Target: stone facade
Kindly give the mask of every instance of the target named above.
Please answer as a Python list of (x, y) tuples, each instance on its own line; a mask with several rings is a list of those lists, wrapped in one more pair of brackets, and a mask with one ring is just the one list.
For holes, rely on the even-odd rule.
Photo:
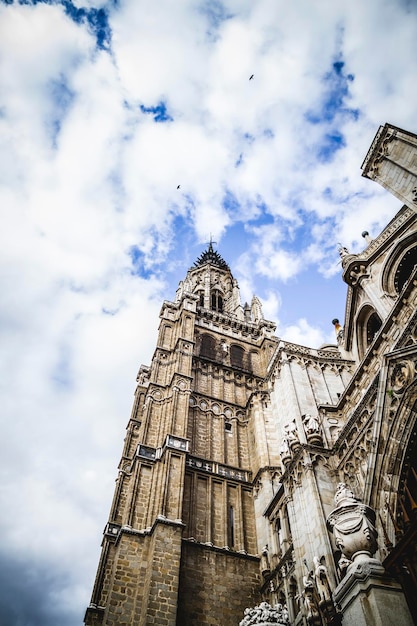
[[(402, 625), (417, 619), (417, 513), (417, 218), (412, 190), (417, 181), (412, 168), (417, 158), (417, 137), (386, 125), (378, 134), (364, 163), (365, 173), (391, 183), (403, 166), (409, 173), (401, 195), (405, 205), (374, 241), (365, 232), (366, 248), (358, 255), (341, 248), (343, 278), (348, 287), (344, 326), (334, 319), (336, 343), (313, 349), (287, 342), (275, 335), (275, 324), (264, 319), (260, 302), (255, 296), (250, 304), (241, 304), (238, 285), (224, 259), (209, 245), (180, 284), (174, 302), (163, 302), (157, 344), (151, 365), (139, 368), (134, 404), (128, 425), (110, 516), (105, 529), (97, 578), (84, 622), (89, 625), (236, 626), (245, 618), (251, 620), (269, 604), (271, 621), (279, 605), (292, 624), (340, 624), (344, 614), (346, 623), (379, 623), (383, 598), (391, 597)], [(357, 526), (369, 539), (369, 565), (351, 569), (356, 556), (354, 537), (347, 537)], [(346, 497), (335, 510), (334, 494), (343, 482)], [(361, 598), (366, 596), (368, 614), (364, 616)], [(383, 167), (375, 163), (376, 157), (383, 159)]]
[(417, 139), (416, 135), (389, 124), (380, 127), (364, 161), (362, 165), (363, 175), (380, 184), (397, 197), (403, 203), (410, 206), (417, 211)]

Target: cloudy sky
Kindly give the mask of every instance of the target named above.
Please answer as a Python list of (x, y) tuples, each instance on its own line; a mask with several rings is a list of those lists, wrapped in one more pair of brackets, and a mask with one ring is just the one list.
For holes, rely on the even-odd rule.
[(139, 364), (150, 364), (162, 299), (173, 300), (177, 284), (212, 238), (239, 281), (243, 302), (255, 293), (263, 300), (265, 316), (277, 322), (279, 336), (315, 347), (333, 338), (332, 317), (343, 318), (345, 290), (340, 278), (339, 242), (355, 252), (364, 247), (363, 229), (375, 235), (401, 208), (397, 200), (361, 176), (360, 166), (379, 125), (388, 122), (416, 133), (417, 5), (411, 0), (284, 0), (58, 0), (51, 2), (0, 0), (0, 186), (1, 374), (2, 414), (0, 508), (0, 623), (9, 626), (75, 626), (81, 624), (90, 596), (100, 550), (101, 532), (106, 522)]

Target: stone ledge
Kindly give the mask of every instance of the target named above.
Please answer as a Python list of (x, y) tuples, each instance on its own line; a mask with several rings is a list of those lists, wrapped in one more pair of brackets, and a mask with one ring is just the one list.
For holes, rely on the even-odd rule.
[(355, 599), (361, 592), (365, 592), (373, 588), (379, 588), (389, 590), (396, 592), (401, 592), (401, 586), (388, 575), (380, 562), (376, 559), (370, 559), (368, 561), (350, 565), (348, 569), (345, 577), (338, 585), (333, 594), (335, 602), (342, 605), (345, 610)]
[(102, 623), (104, 615), (105, 607), (96, 605), (92, 602), (87, 608), (85, 613), (84, 622), (86, 625), (97, 626)]
[(116, 541), (116, 545), (120, 540), (121, 536), (124, 534), (131, 535), (135, 535), (139, 537), (144, 537), (152, 535), (157, 525), (159, 524), (177, 527), (182, 529), (185, 528), (185, 524), (180, 520), (172, 520), (163, 516), (164, 515), (158, 515), (154, 522), (152, 526), (144, 529), (136, 529), (132, 527), (125, 525), (121, 527), (117, 536)]
[(224, 547), (216, 546), (210, 542), (200, 542), (191, 537), (192, 538), (183, 538), (182, 541), (185, 545), (194, 546), (198, 548), (205, 549), (226, 555), (259, 562), (260, 561), (260, 557), (256, 555), (249, 554), (244, 551), (237, 551), (226, 546)]

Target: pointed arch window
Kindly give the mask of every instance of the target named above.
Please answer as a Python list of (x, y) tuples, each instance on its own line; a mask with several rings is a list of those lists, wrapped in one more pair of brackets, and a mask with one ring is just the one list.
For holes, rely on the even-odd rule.
[(357, 319), (357, 327), (358, 349), (360, 358), (364, 358), (363, 357), (368, 348), (374, 340), (382, 325), (382, 321), (378, 314), (371, 305), (365, 305), (360, 312)]
[(411, 275), (414, 268), (417, 263), (417, 246), (414, 246), (407, 251), (401, 260), (399, 264), (395, 273), (394, 280), (394, 286), (397, 293), (401, 292), (405, 284)]
[(204, 307), (204, 291), (200, 291), (198, 292), (197, 293), (198, 299), (198, 303), (200, 307)]
[(366, 327), (366, 338), (368, 347), (372, 342), (382, 325), (382, 321), (376, 312), (373, 312), (370, 316), (367, 322)]
[(413, 232), (399, 242), (396, 248), (388, 256), (382, 275), (382, 289), (392, 297), (398, 296), (409, 279), (417, 263), (417, 247), (415, 239), (415, 233)]
[(244, 350), (241, 346), (234, 344), (232, 344), (230, 348), (230, 353), (231, 365), (234, 367), (243, 368), (244, 366), (244, 355), (245, 351)]
[(211, 292), (211, 309), (214, 311), (223, 312), (223, 299), (222, 295), (220, 291), (216, 289)]
[(201, 342), (200, 353), (201, 356), (213, 359), (215, 358), (216, 350), (216, 343), (214, 337), (208, 334), (203, 334), (201, 338)]

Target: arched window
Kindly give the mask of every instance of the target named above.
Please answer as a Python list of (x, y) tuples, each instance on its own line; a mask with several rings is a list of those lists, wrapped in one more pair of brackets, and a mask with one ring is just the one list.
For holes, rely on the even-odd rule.
[(366, 327), (366, 335), (367, 347), (371, 344), (374, 338), (381, 327), (382, 326), (382, 322), (377, 313), (373, 312), (370, 316), (367, 322)]
[(365, 305), (360, 312), (357, 319), (357, 337), (359, 356), (362, 358), (382, 326), (382, 320), (371, 305)]
[(405, 284), (409, 278), (414, 268), (417, 263), (417, 245), (408, 250), (402, 258), (396, 270), (394, 277), (394, 286), (397, 293), (400, 293)]
[(201, 356), (213, 359), (215, 358), (216, 348), (216, 343), (214, 337), (208, 334), (203, 334), (201, 338), (201, 342), (200, 353)]
[(213, 290), (211, 294), (211, 309), (215, 311), (222, 312), (223, 310), (223, 299), (221, 294), (219, 290)]
[(396, 297), (401, 291), (410, 277), (417, 262), (417, 249), (415, 233), (411, 233), (398, 243), (395, 249), (389, 254), (382, 273), (382, 287), (383, 291), (393, 297)]
[(198, 297), (198, 304), (200, 307), (204, 307), (204, 291), (202, 290), (200, 290), (196, 292), (196, 294)]
[(230, 348), (230, 353), (231, 365), (234, 367), (244, 368), (244, 350), (241, 346), (234, 344), (232, 344)]

